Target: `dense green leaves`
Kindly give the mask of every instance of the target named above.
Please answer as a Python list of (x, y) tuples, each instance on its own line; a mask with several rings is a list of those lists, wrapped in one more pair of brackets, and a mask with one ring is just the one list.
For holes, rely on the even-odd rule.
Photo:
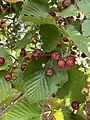
[(59, 90), (57, 93), (57, 94), (59, 98), (63, 98), (67, 96), (71, 98), (70, 99), (71, 101), (75, 100), (80, 103), (83, 102), (84, 102), (85, 99), (84, 96), (81, 91), (82, 91), (82, 90), (85, 86), (86, 83), (84, 78), (83, 77), (82, 71), (81, 73), (78, 69), (72, 68), (74, 69), (69, 70), (68, 73), (68, 82), (64, 84), (64, 86), (60, 89)]
[(43, 4), (40, 2), (34, 2), (30, 1), (32, 2), (28, 2), (24, 4), (22, 12), (23, 15), (33, 16), (38, 17), (44, 17), (44, 18), (48, 16), (49, 14), (48, 15), (49, 8), (47, 4)]
[(40, 0), (37, 1), (32, 1), (24, 5), (22, 12), (23, 15), (19, 16), (21, 17), (19, 18), (25, 22), (34, 22), (38, 24), (48, 24), (46, 23), (51, 24), (55, 24), (55, 21), (53, 19), (49, 18), (48, 19), (49, 14), (48, 11), (49, 13), (49, 8), (47, 4), (46, 5), (46, 1), (44, 4), (44, 0), (42, 5), (42, 1), (40, 2), (39, 3)]
[[(88, 57), (85, 60), (88, 60), (87, 67), (89, 62), (90, 52), (89, 50), (90, 46), (89, 42), (90, 34), (90, 0), (74, 0), (76, 4), (70, 3), (74, 1), (68, 0), (67, 1), (69, 3), (68, 7), (66, 1), (61, 0), (50, 0), (52, 1), (44, 0), (25, 0), (24, 2), (11, 4), (5, 3), (0, 5), (1, 14), (0, 17), (4, 18), (5, 15), (5, 24), (0, 18), (0, 37), (1, 39), (0, 44), (3, 48), (0, 48), (0, 57), (5, 57), (5, 63), (2, 65), (0, 65), (0, 102), (8, 106), (5, 109), (1, 107), (0, 112), (1, 116), (0, 120), (42, 120), (42, 111), (38, 103), (42, 101), (47, 102), (43, 101), (52, 97), (56, 97), (56, 93), (59, 98), (61, 99), (61, 103), (57, 103), (58, 105), (58, 111), (56, 112), (55, 109), (56, 106), (52, 108), (52, 113), (54, 112), (59, 113), (54, 117), (61, 120), (82, 120), (82, 112), (84, 108), (79, 107), (77, 114), (72, 113), (71, 107), (67, 107), (71, 104), (71, 102), (75, 100), (79, 103), (85, 103), (85, 97), (82, 93), (82, 89), (86, 86), (86, 82), (84, 77), (84, 73), (78, 70), (77, 65), (73, 68), (58, 68), (55, 61), (50, 60), (50, 52), (55, 50), (55, 51), (60, 53), (61, 57), (66, 61), (66, 57), (75, 51), (71, 51), (73, 46), (70, 45), (69, 42), (65, 42), (63, 38), (67, 38), (73, 41), (78, 48), (75, 53), (81, 52), (85, 52)], [(40, 47), (44, 55), (40, 57), (35, 57), (31, 54), (33, 54), (33, 49)], [(12, 73), (13, 77), (11, 81), (6, 81), (4, 77), (6, 71), (10, 71)], [(19, 97), (17, 97), (17, 93), (12, 90), (12, 86), (16, 92), (21, 91), (24, 96), (19, 98), (24, 100), (22, 101), (18, 101)], [(25, 48), (27, 55), (23, 57), (21, 57), (19, 52), (21, 48)], [(47, 77), (46, 70), (50, 68), (53, 75)], [(27, 66), (25, 71), (22, 71), (22, 64), (26, 64)], [(77, 12), (84, 15), (85, 13), (85, 18), (81, 19), (82, 15), (77, 17)], [(74, 22), (72, 23), (73, 19), (69, 18), (66, 18), (70, 16), (74, 16)], [(32, 56), (28, 64), (27, 60), (30, 55)], [(63, 21), (59, 19), (57, 20), (59, 16), (63, 17)], [(3, 115), (2, 110), (7, 114)], [(25, 34), (21, 35), (25, 30), (26, 32)], [(63, 66), (64, 62), (59, 63)], [(12, 106), (9, 108), (8, 104)], [(63, 22), (60, 25), (59, 22)], [(14, 26), (18, 26), (15, 29)], [(55, 55), (56, 58), (59, 55)], [(82, 59), (80, 59), (82, 63), (83, 65)], [(82, 56), (80, 53), (80, 58)], [(7, 110), (7, 108), (10, 109), (11, 110)], [(62, 7), (62, 10), (59, 8)], [(17, 60), (17, 64), (15, 63)], [(71, 62), (73, 61), (68, 60)], [(14, 13), (14, 15), (11, 14)], [(66, 99), (69, 98), (69, 102), (68, 99)]]
[(49, 52), (53, 50), (56, 46), (59, 40), (60, 40), (59, 35), (59, 31), (58, 27), (54, 26), (56, 25), (45, 24), (43, 25), (41, 25), (40, 28), (41, 39), (43, 43), (43, 47), (42, 45), (44, 51), (47, 52)]
[(41, 110), (39, 104), (37, 103), (31, 104), (25, 100), (24, 100), (22, 101), (21, 101), (17, 103), (12, 107), (14, 108), (10, 108), (12, 109), (5, 115), (5, 120), (42, 120)]
[(44, 71), (37, 71), (37, 72), (31, 75), (26, 75), (28, 76), (23, 79), (26, 80), (25, 85), (24, 83), (24, 88), (25, 92), (28, 96), (28, 97), (34, 101), (44, 100), (45, 98), (49, 98), (52, 94), (56, 92), (58, 88), (57, 85), (58, 84), (62, 85), (61, 86), (66, 82), (67, 78), (67, 76), (65, 72), (63, 74), (62, 72), (52, 76), (53, 77), (46, 77)]
[[(25, 72), (23, 80), (24, 80), (24, 93), (31, 99), (29, 100), (37, 101), (44, 100), (42, 99), (49, 98), (54, 92), (55, 94), (58, 89), (58, 84), (60, 88), (61, 87), (62, 87), (65, 82), (67, 82), (68, 78), (67, 73), (65, 70), (58, 70), (58, 68), (57, 68), (54, 66), (53, 65), (54, 72), (53, 76), (49, 77), (45, 75), (45, 71), (46, 67), (45, 69), (40, 69), (43, 67), (40, 67), (42, 62), (40, 61), (38, 62), (37, 60), (36, 64), (34, 61), (34, 65), (33, 62), (31, 66), (31, 63), (28, 67), (26, 72)], [(33, 67), (31, 71), (30, 69), (32, 65), (34, 66)], [(37, 72), (36, 70), (37, 68)]]

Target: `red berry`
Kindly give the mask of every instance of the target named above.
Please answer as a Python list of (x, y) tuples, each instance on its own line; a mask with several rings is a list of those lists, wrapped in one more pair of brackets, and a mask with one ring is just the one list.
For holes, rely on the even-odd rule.
[(62, 46), (62, 42), (58, 42), (57, 45), (57, 47), (61, 47)]
[(53, 92), (52, 97), (55, 98), (56, 96), (55, 92), (54, 94)]
[(60, 59), (60, 57), (59, 53), (55, 52), (52, 52), (51, 55), (51, 60), (52, 60), (56, 61)]
[(5, 63), (5, 59), (2, 57), (0, 57), (0, 65), (3, 65)]
[(75, 57), (73, 56), (68, 56), (66, 59), (66, 67), (71, 67), (75, 66)]
[(86, 58), (88, 56), (83, 52), (81, 55), (82, 58)]
[(71, 17), (67, 17), (66, 19), (69, 24), (73, 23), (74, 19), (74, 17), (72, 15)]
[(74, 100), (71, 104), (71, 105), (74, 110), (78, 110), (79, 108), (79, 104), (75, 101)]
[(11, 72), (7, 72), (4, 77), (5, 77), (5, 80), (10, 81), (12, 78), (12, 73)]
[(69, 5), (67, 1), (65, 0), (62, 2), (62, 6), (65, 8), (67, 8)]
[(64, 42), (68, 42), (69, 41), (68, 38), (64, 37), (63, 40)]
[(55, 16), (56, 16), (56, 14), (55, 10), (51, 10), (49, 13), (50, 15)]
[(9, 13), (13, 13), (15, 10), (12, 6), (8, 6), (10, 7), (7, 7), (6, 11)]
[(25, 57), (26, 55), (27, 54), (25, 49), (23, 48), (22, 47), (20, 54), (20, 56)]
[(60, 24), (65, 20), (60, 16), (58, 18), (57, 16), (56, 22), (57, 20), (58, 24)]
[(71, 3), (74, 4), (75, 4), (75, 0), (71, 0)]
[(26, 70), (26, 64), (22, 64), (21, 66), (21, 70), (24, 71)]
[(47, 77), (48, 76), (52, 76), (53, 74), (53, 69), (51, 68), (47, 68), (45, 73)]
[(39, 49), (35, 49), (33, 52), (33, 56), (38, 57), (42, 56), (43, 54), (41, 50)]
[(65, 63), (64, 59), (59, 59), (57, 62), (57, 66), (60, 68), (64, 68), (65, 67)]
[(25, 57), (25, 61), (28, 63), (29, 63), (31, 59), (29, 58), (31, 57)]

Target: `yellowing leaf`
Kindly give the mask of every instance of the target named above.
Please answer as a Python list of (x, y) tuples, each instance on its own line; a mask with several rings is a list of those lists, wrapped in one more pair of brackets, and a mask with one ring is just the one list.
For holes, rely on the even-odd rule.
[(64, 117), (62, 112), (60, 108), (54, 115), (55, 119), (58, 120), (64, 120)]
[(87, 82), (90, 82), (90, 74), (87, 79)]
[(20, 2), (24, 2), (24, 0), (5, 0), (6, 2), (13, 3)]

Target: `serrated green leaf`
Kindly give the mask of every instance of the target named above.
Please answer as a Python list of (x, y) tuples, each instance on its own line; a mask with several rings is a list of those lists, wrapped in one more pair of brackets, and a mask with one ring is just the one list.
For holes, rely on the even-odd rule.
[(76, 4), (78, 5), (78, 6), (81, 11), (86, 14), (90, 13), (90, 1), (88, 0), (82, 0)]
[(89, 45), (88, 41), (89, 43), (88, 38), (87, 40), (84, 36), (80, 35), (72, 35), (71, 37), (72, 39), (81, 51), (85, 52), (86, 53), (89, 58), (90, 56)]
[[(68, 79), (67, 72), (64, 70), (59, 70), (54, 66), (53, 65), (54, 72), (53, 76), (49, 77), (48, 78), (45, 74), (45, 70), (40, 68), (37, 71), (35, 68), (36, 72), (32, 71), (30, 71), (30, 65), (27, 70), (24, 74), (24, 79), (23, 77), (24, 83), (24, 93), (32, 100), (34, 101), (32, 102), (43, 100), (48, 98), (51, 97), (51, 96), (54, 92), (55, 94), (58, 89), (58, 84), (60, 88), (61, 87), (62, 87), (64, 83), (66, 83)], [(36, 64), (36, 63), (34, 64), (40, 66), (40, 62)], [(37, 69), (37, 66), (36, 67)]]
[(38, 17), (40, 18), (33, 16), (22, 16), (21, 20), (22, 18), (22, 21), (27, 22), (31, 22), (29, 21), (39, 24), (55, 24), (57, 23), (53, 20), (49, 18), (45, 18), (41, 17), (43, 18)]
[(5, 71), (0, 71), (0, 101), (2, 101), (9, 97), (11, 94), (12, 89), (11, 84), (12, 83), (8, 82), (4, 79)]
[(56, 46), (59, 40), (59, 30), (57, 26), (49, 24), (44, 24), (40, 26), (40, 29), (41, 39), (43, 43), (43, 46), (42, 47), (45, 52), (49, 52), (53, 50)]
[(14, 71), (16, 74), (16, 79), (12, 81), (13, 84), (16, 89), (22, 92), (23, 90), (23, 73), (20, 68), (16, 68)]
[(71, 16), (75, 16), (77, 13), (77, 8), (73, 5), (71, 5), (66, 9), (65, 9), (60, 12), (55, 13), (57, 14), (57, 16), (67, 17)]
[(85, 80), (82, 76), (83, 75), (82, 72), (81, 73), (78, 69), (72, 68), (74, 69), (70, 69), (68, 72), (68, 82), (64, 84), (65, 85), (61, 88), (59, 90), (57, 93), (57, 94), (59, 98), (63, 98), (67, 96), (71, 98), (70, 99), (71, 101), (75, 100), (80, 103), (83, 102), (84, 102), (85, 99), (84, 96), (81, 91), (82, 91), (82, 90), (85, 86), (86, 85), (86, 81)]
[(72, 27), (73, 26), (75, 30), (80, 31), (78, 32), (82, 33), (82, 25), (81, 27), (82, 23), (81, 21), (75, 21), (72, 23)]
[(89, 46), (89, 41), (86, 37), (85, 39), (85, 36), (81, 35), (81, 33), (79, 31), (75, 30), (74, 26), (70, 25), (69, 25), (67, 29), (67, 31), (71, 39), (72, 40), (73, 40), (78, 47), (80, 51), (82, 51), (86, 53), (88, 57), (90, 57), (90, 53), (89, 49), (90, 45)]
[(22, 11), (23, 16), (24, 15), (33, 16), (40, 17), (44, 17), (44, 18), (48, 16), (49, 14), (48, 13), (49, 9), (48, 5), (43, 3), (43, 4), (40, 2), (34, 2), (30, 1), (32, 2), (26, 2), (28, 3), (24, 4)]
[(85, 20), (82, 24), (82, 31), (84, 36), (89, 37), (90, 35), (90, 20)]
[(65, 35), (65, 36), (69, 37), (69, 35), (67, 31), (66, 31), (64, 27), (61, 26), (59, 29), (60, 33)]
[(42, 119), (41, 111), (40, 107), (38, 103), (31, 104), (25, 100), (21, 101), (15, 104), (11, 109), (5, 116), (5, 120), (42, 120), (41, 117)]

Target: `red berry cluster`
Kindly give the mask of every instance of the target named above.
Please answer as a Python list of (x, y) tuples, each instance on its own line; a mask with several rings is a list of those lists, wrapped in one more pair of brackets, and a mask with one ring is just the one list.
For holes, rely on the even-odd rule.
[(20, 52), (20, 55), (22, 58), (23, 56), (26, 63), (21, 65), (21, 67), (20, 67), (22, 71), (25, 71), (26, 70), (26, 66), (28, 65), (25, 64), (30, 62), (30, 57), (27, 56), (27, 52), (23, 47)]
[(56, 61), (57, 66), (60, 68), (68, 67), (72, 67), (75, 66), (75, 57), (70, 55), (71, 56), (67, 56), (66, 59), (62, 58), (59, 54), (60, 53), (54, 52), (52, 52), (51, 55), (51, 60), (52, 60)]
[(71, 0), (71, 2), (70, 3), (66, 0), (63, 0), (62, 3), (59, 4), (56, 9), (52, 8), (51, 9), (49, 13), (50, 15), (56, 18), (56, 22), (59, 24), (62, 24), (63, 22), (67, 24), (68, 22), (69, 24), (73, 23), (74, 19), (74, 17), (72, 16), (64, 18), (62, 16), (58, 16), (57, 18), (56, 13), (57, 11), (61, 12), (64, 8), (65, 9), (71, 4), (75, 4), (75, 0)]
[[(59, 53), (55, 52), (52, 52), (51, 55), (51, 60), (55, 61), (58, 67), (59, 68), (63, 68), (67, 67), (70, 68), (75, 66), (75, 61), (76, 61), (74, 56), (71, 55), (66, 57), (66, 59), (62, 58)], [(52, 76), (54, 72), (53, 73), (53, 68), (47, 68), (46, 71), (46, 75), (48, 76)]]

